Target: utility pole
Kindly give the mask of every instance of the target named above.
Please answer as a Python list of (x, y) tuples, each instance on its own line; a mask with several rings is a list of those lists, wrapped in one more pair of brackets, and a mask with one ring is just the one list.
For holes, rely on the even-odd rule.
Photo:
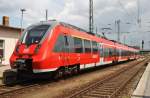
[(23, 15), (26, 10), (27, 9), (22, 9), (20, 10), (21, 12), (21, 34), (23, 31)]
[(137, 18), (137, 22), (139, 27), (141, 27), (141, 23), (140, 10), (140, 2), (141, 1), (137, 0), (137, 5), (138, 11), (137, 15), (138, 13)]
[(46, 8), (46, 16), (45, 17), (47, 22), (48, 20), (48, 10)]
[(150, 47), (150, 41), (148, 41), (149, 45), (149, 49)]
[(89, 32), (92, 33), (93, 33), (94, 25), (93, 12), (93, 0), (89, 0)]
[(96, 25), (96, 36), (98, 36), (98, 32), (97, 27)]
[(142, 40), (142, 51), (144, 48), (144, 40)]
[(117, 38), (118, 36), (117, 41), (120, 42), (120, 20), (118, 20), (116, 21), (117, 27), (117, 33), (118, 35)]

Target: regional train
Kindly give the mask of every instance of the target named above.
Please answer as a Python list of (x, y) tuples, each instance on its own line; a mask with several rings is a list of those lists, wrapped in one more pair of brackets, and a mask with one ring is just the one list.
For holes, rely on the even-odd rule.
[[(54, 20), (50, 20), (50, 21), (41, 22), (33, 25), (25, 29), (17, 43), (14, 51), (10, 59), (11, 72), (15, 72), (20, 75), (24, 74), (33, 75), (45, 73), (49, 73), (53, 72), (55, 77), (59, 78), (60, 77), (69, 73), (70, 74), (76, 74), (82, 69), (99, 66), (107, 64), (114, 63), (127, 60), (136, 59), (138, 56), (138, 52), (139, 50), (117, 42), (109, 40), (105, 38), (99, 37), (82, 29), (72, 25)], [(4, 75), (5, 79), (8, 80), (9, 75), (7, 73), (10, 71), (6, 71)]]

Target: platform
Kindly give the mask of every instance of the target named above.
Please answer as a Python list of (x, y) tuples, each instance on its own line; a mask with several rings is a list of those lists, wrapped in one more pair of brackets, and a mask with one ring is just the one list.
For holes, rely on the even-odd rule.
[(132, 95), (132, 97), (130, 98), (150, 98), (150, 62), (147, 67), (140, 80), (137, 86), (137, 87)]

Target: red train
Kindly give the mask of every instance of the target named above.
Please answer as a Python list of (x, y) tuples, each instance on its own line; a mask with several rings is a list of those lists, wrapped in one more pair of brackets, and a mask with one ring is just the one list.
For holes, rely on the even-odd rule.
[[(104, 38), (98, 37), (77, 27), (64, 23), (51, 20), (52, 21), (38, 23), (27, 28), (23, 33), (17, 44), (15, 49), (10, 59), (10, 64), (13, 71), (14, 73), (14, 69), (17, 73), (22, 74), (20, 73), (27, 74), (37, 74), (53, 72), (55, 73), (55, 77), (60, 77), (65, 74), (70, 73), (76, 73), (80, 70), (85, 68), (98, 66), (110, 63), (114, 63), (131, 59), (133, 59), (137, 58), (137, 55), (139, 50), (130, 47)], [(6, 73), (4, 77), (7, 77)]]

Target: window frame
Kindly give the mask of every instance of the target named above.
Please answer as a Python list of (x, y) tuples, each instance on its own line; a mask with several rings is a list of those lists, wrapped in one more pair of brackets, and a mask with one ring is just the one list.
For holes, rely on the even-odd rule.
[(90, 40), (85, 39), (83, 40), (84, 44), (84, 52), (87, 53), (92, 53), (91, 42)]
[[(84, 52), (83, 49), (84, 48), (83, 45), (82, 39), (77, 37), (73, 37), (74, 41), (74, 52), (77, 53), (83, 53)], [(77, 46), (77, 47), (76, 48), (76, 46)]]
[[(59, 52), (65, 52), (64, 48), (65, 48), (65, 41), (64, 41), (64, 35), (63, 34), (60, 34), (58, 36), (55, 43), (53, 51), (59, 53)], [(60, 36), (62, 38), (61, 41), (59, 41)], [(62, 47), (57, 47), (58, 46), (62, 45)], [(58, 41), (61, 42), (61, 44), (60, 43), (58, 44)], [(56, 47), (59, 49), (57, 50)], [(62, 41), (62, 42), (61, 41)]]
[[(92, 53), (98, 53), (98, 43), (96, 41), (92, 41)], [(96, 50), (96, 51), (95, 52), (95, 50)]]

